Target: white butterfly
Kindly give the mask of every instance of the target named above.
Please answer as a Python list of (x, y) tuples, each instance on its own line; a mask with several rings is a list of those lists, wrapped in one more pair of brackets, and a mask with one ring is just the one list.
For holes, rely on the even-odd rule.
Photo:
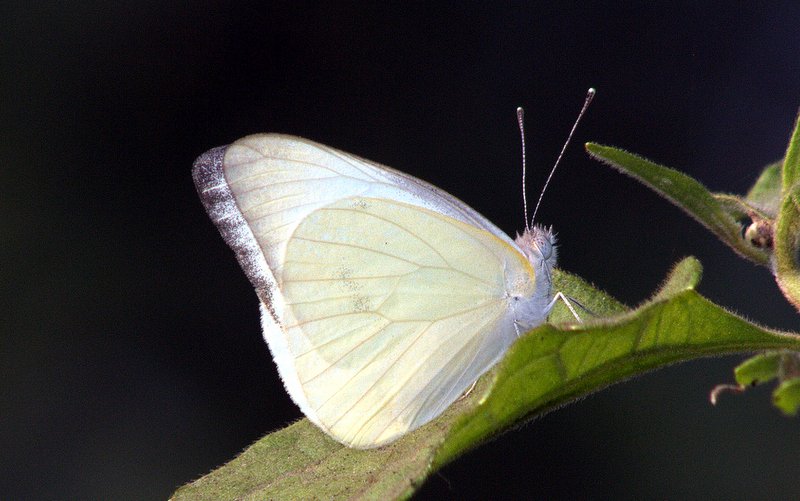
[(514, 240), (460, 200), (431, 185), (406, 174), (311, 141), (283, 135), (268, 134), (248, 136), (231, 145), (210, 150), (194, 163), (193, 176), (204, 205), (254, 286), (261, 303), (263, 333), (290, 396), (308, 418), (335, 439), (350, 447), (369, 448), (386, 444), (434, 419), (500, 359), (519, 335), (545, 321), (554, 304), (550, 271), (557, 262), (552, 231), (536, 226)]

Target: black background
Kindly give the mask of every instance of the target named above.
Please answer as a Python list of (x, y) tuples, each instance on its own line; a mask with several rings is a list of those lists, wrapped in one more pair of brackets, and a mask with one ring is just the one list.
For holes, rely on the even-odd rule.
[[(536, 197), (590, 86), (597, 87), (597, 96), (545, 197), (538, 219), (559, 232), (561, 265), (632, 306), (648, 297), (679, 258), (695, 254), (706, 267), (699, 291), (713, 301), (772, 327), (798, 330), (797, 316), (780, 294), (768, 271), (743, 261), (687, 216), (633, 181), (588, 158), (580, 145), (588, 140), (619, 146), (690, 174), (715, 191), (745, 193), (763, 165), (782, 157), (800, 100), (800, 3), (790, 2), (676, 2), (493, 2), (417, 4), (330, 2), (23, 2), (0, 6), (5, 26), (0, 41), (0, 94), (3, 313), (0, 317), (0, 482), (2, 499), (165, 500), (175, 488), (225, 463), (260, 436), (301, 417), (281, 386), (260, 334), (256, 298), (234, 258), (203, 211), (190, 179), (190, 165), (201, 152), (251, 133), (272, 131), (300, 135), (417, 175), (459, 197), (511, 234), (523, 227), (516, 106), (526, 107), (530, 196)], [(800, 428), (769, 405), (769, 387), (723, 397), (713, 408), (707, 394), (716, 383), (729, 382), (740, 356), (689, 362), (634, 379), (562, 408), (469, 454), (430, 479), (418, 499), (800, 499)]]

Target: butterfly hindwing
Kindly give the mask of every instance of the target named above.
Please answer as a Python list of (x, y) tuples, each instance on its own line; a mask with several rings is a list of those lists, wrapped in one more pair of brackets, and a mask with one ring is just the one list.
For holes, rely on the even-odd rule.
[(281, 290), (285, 304), (283, 329), (265, 332), (265, 336), (286, 336), (293, 366), (280, 368), (283, 375), (297, 376), (303, 396), (321, 426), (335, 436), (353, 445), (384, 443), (430, 419), (457, 398), (478, 376), (494, 365), (516, 336), (508, 312), (503, 261), (514, 255), (506, 244), (479, 229), (429, 210), (389, 200), (352, 197), (315, 211), (302, 220), (289, 240), (281, 274)]

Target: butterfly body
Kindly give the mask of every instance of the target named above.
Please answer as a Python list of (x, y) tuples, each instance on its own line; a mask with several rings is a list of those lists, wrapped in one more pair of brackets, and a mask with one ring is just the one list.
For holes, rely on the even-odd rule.
[(435, 187), (403, 173), (303, 139), (273, 134), (248, 136), (227, 147), (213, 149), (195, 161), (194, 180), (207, 211), (236, 255), (260, 299), (263, 333), (287, 390), (304, 414), (327, 433), (348, 446), (366, 448), (386, 444), (435, 418), (501, 358), (521, 333), (545, 321), (553, 305), (550, 272), (556, 260), (553, 233), (537, 226), (513, 240), (465, 203)]

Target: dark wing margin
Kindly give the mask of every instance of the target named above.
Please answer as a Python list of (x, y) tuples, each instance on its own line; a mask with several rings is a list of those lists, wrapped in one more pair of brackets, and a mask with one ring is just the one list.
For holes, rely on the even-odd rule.
[(236, 257), (248, 278), (254, 287), (259, 298), (264, 304), (276, 323), (282, 325), (273, 304), (273, 298), (277, 285), (267, 264), (263, 252), (237, 203), (225, 176), (224, 156), (228, 146), (222, 146), (210, 150), (201, 155), (194, 163), (192, 171), (194, 183), (204, 207), (227, 244), (234, 250)]

